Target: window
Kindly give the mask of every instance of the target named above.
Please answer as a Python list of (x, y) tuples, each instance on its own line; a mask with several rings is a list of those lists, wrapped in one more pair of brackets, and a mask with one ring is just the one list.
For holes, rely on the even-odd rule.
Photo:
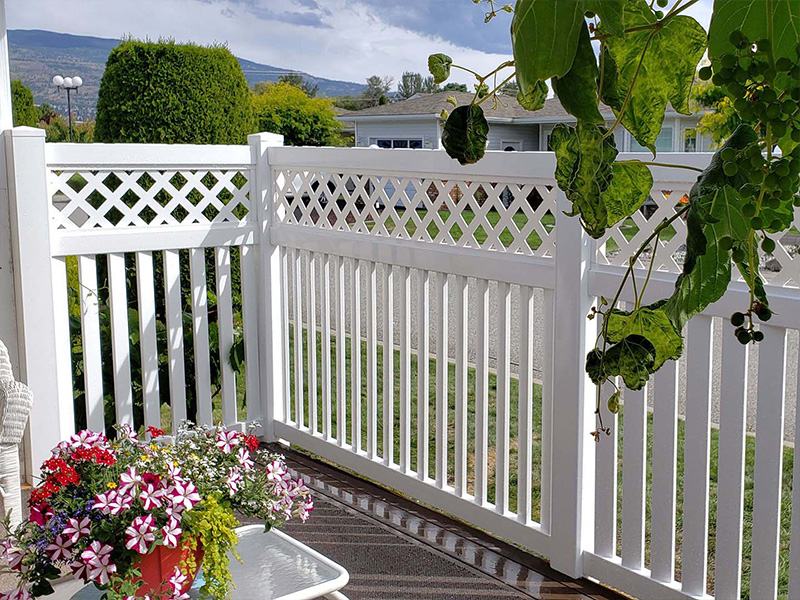
[(421, 139), (379, 139), (375, 142), (379, 148), (386, 149), (420, 149), (423, 147), (423, 143)]
[[(656, 152), (673, 152), (673, 127), (663, 127), (655, 143)], [(649, 149), (642, 146), (631, 136), (630, 141), (630, 152), (649, 152)]]
[(684, 131), (684, 135), (683, 152), (698, 152), (698, 144), (697, 133), (694, 128), (685, 128)]

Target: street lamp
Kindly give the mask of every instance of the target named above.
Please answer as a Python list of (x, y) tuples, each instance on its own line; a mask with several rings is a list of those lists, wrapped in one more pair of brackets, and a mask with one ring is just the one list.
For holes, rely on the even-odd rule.
[(64, 77), (57, 75), (53, 77), (52, 83), (58, 88), (66, 90), (67, 94), (68, 110), (69, 133), (70, 141), (74, 141), (71, 108), (71, 101), (70, 92), (74, 90), (77, 94), (77, 89), (81, 87), (83, 82), (81, 77), (77, 76), (71, 77)]

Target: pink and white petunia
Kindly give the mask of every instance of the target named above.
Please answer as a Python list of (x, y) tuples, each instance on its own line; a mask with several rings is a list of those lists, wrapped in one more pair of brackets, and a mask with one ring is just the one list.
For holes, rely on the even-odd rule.
[(254, 466), (254, 462), (250, 457), (250, 452), (245, 448), (243, 447), (238, 450), (237, 454), (237, 458), (241, 466), (246, 473), (252, 470)]
[(70, 437), (66, 444), (71, 449), (75, 449), (84, 448), (89, 449), (105, 441), (105, 436), (100, 433), (94, 432), (90, 430), (83, 430)]
[(156, 508), (162, 507), (162, 499), (166, 492), (161, 488), (157, 488), (153, 485), (149, 484), (140, 493), (139, 498), (142, 502), (145, 510), (149, 512)]
[(179, 594), (183, 588), (188, 579), (188, 576), (181, 572), (180, 568), (176, 566), (173, 575), (170, 577), (169, 582), (173, 590), (173, 594)]
[(173, 507), (181, 507), (187, 510), (191, 510), (193, 506), (202, 500), (194, 484), (188, 481), (177, 481), (167, 492)]
[(119, 437), (118, 435), (120, 441), (125, 440), (133, 442), (138, 442), (138, 436), (134, 429), (128, 424), (123, 424), (119, 430)]
[(218, 431), (217, 434), (216, 446), (220, 448), (225, 454), (230, 454), (234, 448), (238, 446), (240, 441), (240, 433), (233, 431)]
[(21, 588), (16, 590), (0, 594), (0, 600), (33, 600), (34, 597), (24, 588)]
[(171, 517), (166, 525), (161, 530), (165, 546), (169, 548), (176, 548), (178, 545), (178, 540), (183, 531), (180, 527), (180, 521), (174, 517)]
[(241, 471), (239, 467), (235, 467), (230, 470), (226, 482), (230, 496), (234, 496), (238, 491), (240, 486), (243, 481), (243, 477)]
[(156, 529), (152, 515), (148, 515), (144, 517), (136, 517), (130, 526), (125, 531), (127, 537), (126, 548), (134, 550), (143, 555), (147, 553), (151, 544), (155, 541), (155, 529)]
[(46, 547), (46, 549), (52, 561), (65, 560), (72, 557), (72, 549), (71, 551), (72, 543), (69, 537), (62, 535), (58, 535), (51, 544)]
[(88, 582), (89, 576), (89, 568), (87, 563), (82, 560), (77, 560), (70, 563), (70, 568), (74, 576)]
[(116, 497), (116, 492), (107, 492), (102, 494), (97, 494), (92, 508), (104, 514), (110, 514), (110, 504), (112, 500)]
[(111, 498), (108, 504), (108, 510), (110, 514), (116, 516), (129, 509), (132, 504), (133, 498), (130, 494), (118, 492), (119, 493), (112, 494)]
[(94, 541), (81, 555), (88, 567), (88, 574), (90, 579), (102, 585), (108, 583), (111, 574), (116, 572), (116, 566), (111, 560), (111, 553), (113, 549), (110, 545), (104, 544), (98, 541)]
[(176, 480), (181, 478), (182, 469), (175, 462), (167, 464), (167, 472), (170, 477), (171, 478)]
[(267, 480), (283, 488), (287, 487), (288, 483), (291, 479), (290, 475), (286, 470), (282, 462), (278, 460), (275, 460), (267, 465)]
[(12, 546), (6, 550), (5, 555), (8, 562), (9, 566), (12, 570), (22, 571), (22, 561), (25, 556), (25, 553), (22, 548), (16, 546)]
[(91, 530), (91, 520), (87, 517), (82, 518), (84, 519), (79, 520), (75, 518), (69, 518), (67, 527), (63, 530), (63, 534), (69, 537), (71, 543), (74, 544), (84, 537), (90, 534)]
[(119, 493), (126, 493), (129, 491), (137, 489), (143, 482), (142, 476), (137, 472), (135, 467), (131, 467), (127, 472), (123, 473), (120, 477)]

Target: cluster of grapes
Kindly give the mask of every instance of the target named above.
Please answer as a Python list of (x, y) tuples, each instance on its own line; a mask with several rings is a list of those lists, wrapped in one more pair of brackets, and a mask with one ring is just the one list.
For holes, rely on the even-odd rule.
[[(773, 253), (777, 245), (763, 230), (780, 231), (787, 225), (778, 218), (768, 219), (763, 209), (777, 209), (789, 202), (800, 207), (800, 196), (796, 195), (800, 182), (800, 145), (784, 156), (773, 157), (772, 148), (778, 140), (789, 136), (793, 142), (800, 143), (800, 64), (785, 57), (773, 60), (770, 39), (751, 42), (739, 30), (731, 34), (730, 41), (737, 51), (723, 55), (711, 65), (700, 69), (698, 76), (723, 88), (732, 99), (734, 108), (744, 122), (757, 122), (756, 129), (761, 135), (758, 140), (739, 150), (729, 147), (720, 152), (724, 173), (731, 177), (738, 176), (744, 183), (737, 189), (743, 201), (741, 212), (753, 231), (761, 235), (761, 249), (767, 253)], [(766, 304), (756, 301), (746, 313), (736, 312), (730, 317), (737, 339), (743, 344), (762, 341), (764, 334), (753, 329), (753, 317), (766, 322), (773, 314)], [(737, 243), (727, 236), (719, 241), (722, 250), (731, 250), (733, 260), (738, 263), (747, 263), (751, 242)], [(800, 58), (800, 45), (796, 51)]]

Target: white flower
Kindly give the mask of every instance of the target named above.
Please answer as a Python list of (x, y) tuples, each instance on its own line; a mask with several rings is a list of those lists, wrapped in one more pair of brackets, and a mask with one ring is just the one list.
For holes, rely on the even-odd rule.
[(188, 576), (182, 573), (179, 567), (176, 566), (173, 574), (169, 580), (169, 584), (173, 587), (173, 595), (177, 595), (181, 593), (188, 579)]
[(227, 477), (227, 484), (230, 496), (234, 496), (239, 489), (243, 479), (240, 468), (238, 467), (233, 467), (230, 471)]
[(162, 505), (162, 499), (165, 493), (164, 489), (158, 489), (152, 484), (148, 484), (146, 488), (141, 491), (139, 498), (141, 500), (146, 511), (151, 511), (155, 508), (160, 508)]
[(125, 531), (127, 538), (126, 547), (131, 550), (135, 549), (140, 554), (146, 554), (149, 548), (149, 544), (155, 541), (155, 533), (154, 535), (155, 526), (152, 514), (145, 517), (136, 517), (131, 524)]
[(72, 543), (69, 537), (61, 535), (58, 535), (50, 545), (46, 549), (53, 561), (65, 560), (73, 555), (71, 549)]
[(216, 446), (220, 448), (225, 454), (230, 454), (235, 447), (239, 445), (240, 437), (238, 432), (232, 431), (217, 431)]
[(181, 507), (190, 510), (193, 506), (202, 500), (194, 484), (188, 481), (179, 481), (174, 484), (167, 492), (173, 507)]
[(68, 518), (68, 526), (63, 530), (63, 534), (68, 535), (72, 544), (76, 543), (85, 536), (90, 534), (91, 530), (91, 520), (87, 517), (80, 520), (73, 518)]
[(89, 578), (102, 585), (108, 583), (111, 574), (116, 572), (116, 566), (111, 560), (110, 555), (113, 549), (110, 545), (104, 544), (98, 541), (94, 541), (81, 555), (82, 559), (87, 563)]
[(135, 467), (131, 467), (127, 472), (123, 473), (120, 477), (119, 493), (125, 493), (139, 487), (143, 482), (142, 476), (138, 474)]
[(182, 533), (182, 529), (179, 527), (180, 521), (174, 517), (171, 517), (168, 523), (161, 530), (165, 546), (169, 548), (176, 548), (178, 544), (178, 538)]
[(247, 472), (251, 471), (254, 466), (254, 463), (250, 457), (250, 452), (245, 448), (243, 447), (238, 450), (237, 454), (237, 458), (244, 471)]

